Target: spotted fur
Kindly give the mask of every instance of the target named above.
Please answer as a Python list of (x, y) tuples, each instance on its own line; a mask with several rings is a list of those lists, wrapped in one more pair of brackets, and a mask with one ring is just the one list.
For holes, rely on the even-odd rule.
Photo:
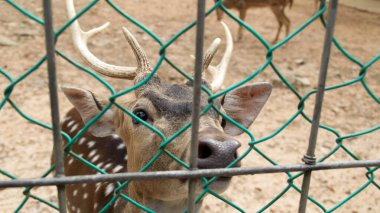
[[(86, 131), (74, 144), (71, 150), (96, 166), (108, 173), (118, 173), (127, 172), (127, 151), (125, 145), (118, 135), (113, 135), (101, 138), (94, 136)], [(74, 213), (87, 213), (98, 212), (110, 201), (113, 196), (113, 193), (117, 185), (114, 183), (104, 182), (106, 183), (86, 184), (71, 184), (66, 187), (66, 195), (68, 202), (68, 211)], [(65, 174), (68, 176), (98, 174), (96, 170), (92, 169), (77, 159), (69, 155), (65, 159)], [(62, 130), (71, 136), (69, 137), (74, 137), (84, 126), (79, 114), (74, 108), (66, 114), (66, 118), (62, 124)], [(116, 207), (120, 208), (124, 202), (119, 200), (118, 205), (113, 204), (107, 212), (115, 212)]]

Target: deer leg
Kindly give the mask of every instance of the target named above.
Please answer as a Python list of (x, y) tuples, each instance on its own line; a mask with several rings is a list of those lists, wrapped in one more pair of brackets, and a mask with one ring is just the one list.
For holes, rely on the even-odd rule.
[(320, 0), (314, 0), (315, 10), (316, 11), (318, 11), (319, 7), (318, 9), (318, 5)]
[(217, 20), (220, 21), (222, 20), (224, 11), (222, 9), (218, 8), (216, 10)]
[(286, 36), (288, 36), (290, 32), (290, 27), (291, 23), (290, 20), (286, 15), (284, 11), (285, 10), (282, 10), (283, 18), (284, 21), (285, 19), (286, 31)]
[[(245, 20), (246, 16), (247, 9), (243, 8), (245, 9), (241, 9), (239, 13), (239, 18), (243, 21)], [(242, 25), (239, 25), (238, 34), (238, 41), (240, 41), (241, 40), (243, 36), (243, 32), (244, 28)]]
[(271, 9), (274, 14), (279, 25), (278, 28), (275, 38), (272, 42), (272, 44), (273, 44), (277, 43), (279, 36), (280, 33), (283, 25), (283, 16), (281, 14), (281, 9), (277, 6), (272, 6)]

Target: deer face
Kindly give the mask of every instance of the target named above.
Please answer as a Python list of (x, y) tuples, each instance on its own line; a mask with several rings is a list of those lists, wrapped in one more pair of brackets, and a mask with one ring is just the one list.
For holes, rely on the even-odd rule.
[[(123, 103), (124, 107), (161, 132), (168, 138), (174, 134), (191, 120), (192, 110), (192, 86), (188, 84), (180, 85), (162, 83), (158, 77), (154, 77), (150, 84), (128, 96), (129, 100)], [(120, 135), (127, 147), (128, 153), (128, 172), (137, 172), (151, 160), (160, 150), (160, 146), (163, 141), (158, 135), (118, 108), (112, 108), (89, 129), (94, 136), (102, 137), (116, 133)], [(230, 123), (225, 121), (217, 112), (211, 109), (200, 118), (198, 167), (202, 169), (223, 168), (232, 163), (237, 157), (237, 150), (241, 143), (232, 137), (242, 133), (242, 131)], [(227, 94), (220, 100), (215, 101), (215, 106), (232, 118), (248, 128), (252, 123), (264, 105), (271, 92), (271, 86), (267, 83), (257, 83), (242, 87)], [(161, 199), (172, 200), (187, 197), (187, 180), (167, 179), (169, 180), (145, 181), (136, 181), (134, 193), (147, 195), (154, 199)], [(103, 101), (86, 90), (75, 88), (64, 88), (64, 92), (79, 112), (85, 122), (91, 119), (102, 110)], [(189, 163), (190, 130), (187, 130), (166, 146), (166, 150), (175, 155), (184, 162)], [(184, 169), (180, 164), (164, 154), (156, 160), (148, 170), (153, 171), (182, 170)], [(228, 186), (230, 179), (221, 177), (216, 183), (212, 184), (210, 188), (219, 193), (224, 191)], [(204, 108), (208, 105), (206, 93), (202, 93), (201, 107)], [(199, 191), (201, 188), (202, 182), (199, 182)]]
[[(181, 85), (164, 82), (157, 76), (153, 76), (147, 83), (124, 97), (126, 101), (122, 102), (117, 101), (126, 109), (162, 133), (166, 138), (170, 138), (184, 126), (191, 121), (192, 110), (193, 90), (191, 83)], [(113, 107), (95, 122), (91, 126), (88, 130), (94, 137), (104, 137), (114, 134), (118, 134), (127, 146), (128, 164), (128, 172), (136, 172), (140, 170), (161, 150), (162, 138), (157, 134), (118, 108)], [(200, 169), (223, 168), (232, 163), (237, 158), (237, 150), (241, 144), (233, 137), (242, 133), (242, 131), (230, 123), (225, 121), (215, 110), (211, 109), (200, 117), (198, 166)], [(104, 63), (90, 53), (86, 45), (87, 40), (94, 32), (98, 32), (104, 28), (99, 28), (86, 32), (81, 31), (78, 23), (74, 22), (72, 27), (74, 42), (85, 60), (98, 72), (111, 77), (132, 79), (137, 83), (146, 78), (151, 71), (151, 67), (143, 50), (136, 40), (128, 30), (124, 28), (124, 33), (137, 59), (137, 67), (118, 67)], [(264, 105), (271, 92), (271, 85), (267, 83), (256, 83), (239, 88), (214, 101), (215, 107), (219, 109), (233, 119), (248, 128), (252, 123)], [(182, 204), (187, 197), (188, 184), (186, 179), (164, 179), (166, 180), (133, 181), (128, 186), (128, 196), (144, 205), (167, 212), (174, 210), (169, 207), (164, 210), (160, 203), (182, 200)], [(98, 97), (88, 90), (64, 86), (63, 91), (79, 113), (84, 123), (87, 123), (100, 113), (105, 105), (106, 100)], [(215, 67), (210, 65), (221, 39), (215, 40), (205, 54), (203, 68), (212, 79), (208, 82), (204, 80), (204, 85), (213, 91), (218, 90), (222, 84), (232, 50), (232, 38), (227, 26), (223, 24), (227, 38), (227, 47), (221, 63)], [(182, 133), (165, 146), (166, 150), (186, 163), (189, 163), (190, 129)], [(158, 158), (154, 162), (147, 170), (152, 171), (184, 170), (183, 166), (164, 153)], [(214, 183), (210, 185), (211, 189), (218, 193), (223, 192), (228, 186), (230, 179), (221, 177)], [(72, 1), (67, 1), (69, 18), (76, 17)], [(201, 98), (201, 108), (204, 109), (208, 104), (208, 95), (202, 91)], [(196, 191), (201, 192), (202, 181), (200, 181)], [(183, 207), (178, 207), (182, 211)]]

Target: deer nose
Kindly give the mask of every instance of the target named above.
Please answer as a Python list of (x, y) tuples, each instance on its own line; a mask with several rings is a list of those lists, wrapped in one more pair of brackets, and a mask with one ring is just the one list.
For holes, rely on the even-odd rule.
[[(234, 140), (219, 141), (212, 139), (203, 139), (199, 141), (198, 160), (198, 168), (203, 169), (218, 168), (222, 168), (226, 167), (231, 163), (237, 158), (237, 149), (241, 146), (240, 143)], [(240, 166), (240, 162), (234, 166)]]

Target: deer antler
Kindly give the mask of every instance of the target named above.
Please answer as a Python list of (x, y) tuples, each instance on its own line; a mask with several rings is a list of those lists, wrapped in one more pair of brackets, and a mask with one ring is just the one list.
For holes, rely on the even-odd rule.
[(136, 75), (140, 74), (144, 74), (146, 72), (151, 72), (152, 69), (145, 52), (136, 39), (132, 34), (127, 28), (123, 27), (122, 29), (126, 39), (131, 47), (136, 58), (137, 62)]
[(228, 66), (232, 54), (233, 48), (233, 41), (231, 33), (228, 27), (225, 23), (221, 21), (221, 23), (225, 31), (226, 37), (226, 49), (221, 61), (217, 66), (214, 66), (210, 65), (211, 61), (215, 54), (219, 46), (221, 40), (220, 38), (216, 38), (205, 53), (203, 65), (204, 70), (207, 70), (210, 74), (212, 79), (211, 82), (211, 86), (213, 91), (216, 91), (220, 89), (223, 83)]
[[(216, 53), (219, 48), (219, 47), (221, 40), (220, 38), (215, 38), (209, 47), (206, 51), (203, 58), (203, 62), (202, 67), (203, 65), (203, 70), (209, 70), (211, 62)], [(214, 75), (212, 73), (212, 78), (215, 78), (214, 77)]]
[[(118, 66), (109, 64), (101, 60), (91, 53), (87, 46), (87, 43), (90, 38), (104, 29), (109, 26), (108, 22), (101, 26), (93, 29), (89, 31), (85, 32), (81, 29), (79, 24), (77, 20), (72, 23), (71, 28), (73, 41), (75, 46), (81, 55), (88, 64), (96, 71), (102, 74), (110, 77), (119, 78), (134, 79), (136, 75), (136, 71), (140, 70), (144, 67), (134, 67)], [(147, 62), (145, 54), (141, 47), (138, 44), (136, 40), (128, 30), (124, 29), (124, 33), (134, 52), (137, 58), (138, 64), (140, 66), (144, 66), (150, 63), (142, 63), (143, 61)], [(74, 5), (73, 0), (66, 0), (67, 11), (69, 19), (73, 19), (76, 15), (75, 9)]]

